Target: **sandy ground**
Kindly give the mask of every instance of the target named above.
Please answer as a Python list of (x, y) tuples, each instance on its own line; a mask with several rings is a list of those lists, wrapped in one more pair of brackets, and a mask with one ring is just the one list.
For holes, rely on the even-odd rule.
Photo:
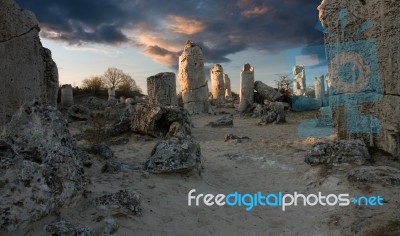
[[(121, 172), (114, 174), (103, 174), (100, 170), (105, 162), (96, 157), (92, 167), (84, 169), (90, 181), (87, 187), (88, 199), (82, 198), (74, 205), (61, 211), (58, 217), (93, 227), (96, 231), (96, 235), (102, 235), (102, 224), (95, 221), (103, 214), (91, 205), (92, 198), (123, 189), (133, 190), (140, 193), (142, 201), (142, 216), (113, 215), (119, 225), (119, 229), (114, 235), (289, 235), (400, 235), (400, 197), (400, 187), (384, 187), (380, 185), (360, 184), (349, 183), (346, 178), (346, 167), (337, 167), (332, 171), (319, 167), (312, 167), (304, 163), (305, 152), (317, 139), (298, 140), (297, 136), (297, 128), (301, 121), (316, 117), (314, 112), (288, 113), (288, 124), (257, 126), (257, 119), (234, 115), (234, 128), (217, 128), (205, 127), (210, 121), (214, 121), (222, 116), (193, 116), (193, 136), (200, 143), (204, 162), (203, 173), (155, 175), (140, 171)], [(233, 192), (250, 193), (263, 192), (264, 194), (281, 192), (290, 193), (316, 194), (320, 192), (327, 194), (336, 193), (348, 193), (353, 196), (368, 195), (382, 195), (385, 199), (385, 205), (381, 207), (357, 207), (353, 205), (346, 207), (306, 207), (302, 206), (290, 207), (284, 212), (278, 207), (266, 207), (258, 206), (247, 212), (244, 207), (188, 206), (188, 192), (192, 189), (196, 189), (197, 193), (228, 194)], [(111, 146), (117, 160), (129, 163), (145, 162), (157, 140), (129, 134), (129, 144)], [(57, 215), (51, 215), (12, 235), (46, 235), (42, 229), (45, 224), (57, 218)], [(399, 165), (383, 154), (375, 153), (376, 165)], [(226, 134), (232, 134), (250, 137), (250, 140), (239, 143), (223, 141)], [(77, 131), (79, 123), (71, 123), (71, 129)]]

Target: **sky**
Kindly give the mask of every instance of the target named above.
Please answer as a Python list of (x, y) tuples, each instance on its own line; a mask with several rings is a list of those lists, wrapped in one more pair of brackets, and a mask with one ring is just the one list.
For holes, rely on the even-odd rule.
[(209, 68), (216, 63), (221, 64), (232, 81), (232, 90), (238, 92), (240, 84), (240, 71), (244, 63), (249, 63), (255, 67), (255, 80), (260, 80), (274, 87), (277, 74), (289, 74), (294, 64), (306, 64), (307, 85), (312, 85), (314, 77), (327, 73), (323, 46), (323, 33), (316, 28), (319, 21), (317, 8), (320, 0), (171, 0), (167, 1), (151, 0), (17, 0), (20, 6), (35, 13), (41, 28), (40, 36), (44, 47), (49, 48), (59, 69), (60, 84), (80, 85), (82, 80), (91, 76), (100, 75), (109, 67), (116, 67), (131, 75), (142, 89), (146, 92), (146, 78), (161, 72), (178, 72), (178, 58), (186, 41), (190, 39), (202, 46), (205, 59), (206, 79), (210, 77)]

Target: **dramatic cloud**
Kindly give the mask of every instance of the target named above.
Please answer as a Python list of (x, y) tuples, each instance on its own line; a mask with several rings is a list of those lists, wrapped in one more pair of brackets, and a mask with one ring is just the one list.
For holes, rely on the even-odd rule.
[(318, 19), (317, 5), (319, 1), (299, 0), (235, 0), (220, 0), (216, 1), (206, 0), (172, 0), (161, 3), (157, 0), (121, 0), (117, 1), (109, 0), (16, 0), (23, 8), (33, 11), (40, 22), (41, 30), (41, 36), (51, 40), (64, 41), (71, 45), (77, 45), (86, 46), (92, 44), (117, 45), (128, 44), (141, 50), (143, 54), (160, 63), (176, 68), (178, 61), (178, 57), (186, 40), (191, 39), (202, 45), (207, 63), (220, 63), (229, 62), (229, 55), (248, 49), (252, 49), (262, 52), (271, 53), (301, 46), (322, 43), (322, 33), (314, 29)]
[(191, 35), (199, 33), (205, 29), (205, 24), (197, 20), (193, 19), (189, 19), (179, 16), (171, 15), (167, 17), (166, 22), (166, 27), (176, 33), (187, 35)]

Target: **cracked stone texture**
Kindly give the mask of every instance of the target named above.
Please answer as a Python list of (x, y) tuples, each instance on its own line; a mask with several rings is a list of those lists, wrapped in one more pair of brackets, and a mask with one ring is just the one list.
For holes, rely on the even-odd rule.
[[(398, 15), (400, 8), (400, 1), (393, 0), (389, 1), (374, 0), (364, 1), (330, 0), (324, 0), (318, 8), (320, 16), (320, 20), (324, 26), (335, 35), (340, 35), (341, 31), (339, 12), (342, 9), (347, 8), (349, 14), (347, 19), (346, 32), (344, 39), (339, 42), (357, 41), (364, 40), (372, 40), (376, 42), (381, 91), (372, 91), (371, 94), (375, 94), (379, 96), (383, 96), (380, 101), (372, 104), (360, 105), (359, 110), (360, 114), (371, 114), (377, 117), (381, 122), (381, 129), (378, 135), (369, 135), (359, 136), (370, 146), (374, 146), (384, 150), (395, 156), (400, 157), (400, 118), (400, 82), (400, 72), (399, 68), (400, 58), (400, 21)], [(344, 109), (339, 108), (334, 110), (333, 119), (334, 129), (340, 138), (348, 137), (346, 130), (346, 113)], [(367, 20), (372, 20), (372, 27), (357, 36), (350, 36)], [(325, 42), (327, 45), (332, 44), (338, 44), (337, 40), (325, 36)], [(328, 53), (339, 53), (331, 47), (326, 46)], [(377, 71), (373, 67), (372, 71)], [(358, 91), (349, 91), (353, 93)], [(366, 48), (365, 52), (369, 52)]]
[(0, 138), (0, 164), (0, 184), (0, 210), (0, 231), (14, 231), (55, 211), (60, 207), (72, 203), (85, 184), (82, 162), (82, 157), (79, 153), (74, 140), (68, 130), (66, 121), (60, 112), (54, 107), (43, 105), (36, 101), (23, 104), (7, 125), (6, 124)]
[(224, 102), (225, 94), (224, 75), (222, 66), (219, 64), (214, 64), (212, 68), (210, 69), (211, 79), (212, 91), (213, 99), (216, 104), (221, 104)]
[(150, 104), (166, 106), (178, 106), (178, 101), (176, 89), (176, 78), (175, 73), (168, 72), (164, 72), (147, 78), (147, 88), (149, 100)]
[(0, 128), (9, 121), (16, 110), (25, 102), (37, 99), (41, 102), (56, 106), (58, 87), (58, 69), (51, 57), (51, 51), (42, 47), (39, 36), (39, 30), (38, 22), (34, 14), (28, 11), (21, 9), (17, 3), (13, 0), (2, 0), (0, 3), (0, 53), (1, 57), (0, 64)]
[(184, 108), (190, 113), (206, 113), (210, 112), (211, 106), (208, 100), (208, 88), (207, 83), (205, 79), (204, 64), (204, 60), (202, 51), (201, 47), (194, 43), (190, 40), (188, 40), (180, 57), (179, 58), (179, 73), (178, 75), (183, 104)]

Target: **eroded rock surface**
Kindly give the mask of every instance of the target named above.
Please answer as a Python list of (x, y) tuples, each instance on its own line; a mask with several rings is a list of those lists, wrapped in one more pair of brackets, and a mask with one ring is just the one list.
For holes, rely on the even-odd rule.
[(176, 89), (176, 78), (175, 73), (168, 72), (164, 72), (147, 78), (147, 88), (149, 100), (149, 103), (154, 105), (169, 106), (178, 106), (178, 101)]
[(306, 153), (305, 162), (310, 165), (327, 164), (337, 164), (346, 163), (358, 165), (362, 165), (371, 160), (371, 158), (366, 145), (363, 141), (359, 140), (339, 140), (341, 141), (327, 142), (321, 142), (314, 144), (310, 150)]
[(348, 175), (348, 180), (353, 182), (374, 183), (378, 183), (383, 185), (388, 186), (400, 185), (400, 171), (399, 169), (387, 166), (361, 166), (363, 167), (358, 167), (350, 171)]
[(188, 135), (192, 134), (191, 133), (191, 123), (189, 115), (184, 109), (177, 107), (164, 107), (146, 104), (138, 104), (135, 109), (132, 113), (131, 122), (131, 130), (136, 133), (145, 134), (155, 137), (165, 137), (170, 131), (171, 127), (174, 123), (178, 123), (181, 127), (182, 132)]
[(145, 164), (145, 169), (150, 172), (155, 173), (188, 172), (195, 169), (200, 169), (202, 162), (202, 158), (201, 154), (200, 145), (194, 140), (189, 136), (184, 137), (176, 137), (165, 140), (158, 142), (152, 151), (151, 155)]
[(75, 142), (68, 131), (67, 124), (61, 113), (55, 108), (41, 104), (37, 101), (33, 101), (22, 106), (5, 127), (0, 137), (0, 150), (7, 155), (1, 157), (0, 182), (5, 184), (0, 187), (0, 231), (12, 231), (22, 227), (51, 213), (60, 207), (71, 203), (83, 187), (85, 182), (81, 158), (78, 154)]

